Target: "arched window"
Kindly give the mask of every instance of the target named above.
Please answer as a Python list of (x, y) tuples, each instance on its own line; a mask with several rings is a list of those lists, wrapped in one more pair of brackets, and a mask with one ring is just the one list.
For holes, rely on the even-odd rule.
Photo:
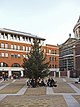
[(19, 67), (21, 66), (17, 63), (15, 63), (11, 65), (13, 66), (11, 67)]
[(7, 66), (9, 65), (4, 62), (0, 62), (0, 67), (9, 67)]

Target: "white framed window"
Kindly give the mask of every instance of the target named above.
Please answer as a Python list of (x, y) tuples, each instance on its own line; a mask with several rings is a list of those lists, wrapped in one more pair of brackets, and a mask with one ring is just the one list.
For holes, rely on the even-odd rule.
[(11, 45), (11, 49), (13, 49), (13, 45)]
[(28, 59), (28, 55), (26, 55), (27, 60)]
[(20, 58), (20, 54), (18, 54), (18, 58)]
[(8, 57), (8, 53), (5, 53), (5, 57)]
[(20, 50), (20, 46), (18, 46), (18, 50)]
[(5, 48), (5, 47), (4, 43), (1, 43), (1, 48)]
[(1, 67), (3, 67), (3, 61), (1, 64)]
[(49, 53), (51, 53), (51, 50), (49, 50)]
[(31, 49), (31, 47), (29, 47), (29, 52)]
[(28, 51), (28, 47), (26, 47), (26, 51)]
[(4, 53), (1, 53), (1, 56), (4, 57)]
[(8, 49), (8, 44), (5, 44), (5, 48)]
[(15, 44), (14, 47), (15, 51), (17, 48)]
[(25, 51), (25, 46), (23, 46), (23, 51)]

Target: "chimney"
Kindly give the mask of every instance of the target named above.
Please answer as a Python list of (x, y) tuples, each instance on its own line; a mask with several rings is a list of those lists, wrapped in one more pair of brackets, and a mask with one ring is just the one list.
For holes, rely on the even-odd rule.
[(69, 38), (71, 38), (71, 33), (69, 33)]

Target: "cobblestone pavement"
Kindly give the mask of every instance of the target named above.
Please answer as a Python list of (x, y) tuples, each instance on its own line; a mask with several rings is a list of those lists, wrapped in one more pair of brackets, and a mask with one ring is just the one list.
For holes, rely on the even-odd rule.
[[(31, 88), (27, 88), (26, 83), (26, 79), (22, 79), (18, 80), (19, 79), (13, 80), (4, 81), (0, 82), (0, 107), (80, 107), (80, 93), (74, 90), (77, 90), (73, 88), (77, 87), (79, 91), (80, 87), (80, 84), (75, 84), (74, 79), (70, 78), (69, 79), (67, 78), (54, 78), (57, 82), (57, 87), (54, 87), (49, 90), (48, 88), (48, 95), (46, 92), (48, 87), (43, 87)], [(71, 87), (68, 83), (72, 84), (73, 85), (75, 86), (73, 87)], [(50, 93), (49, 91), (52, 89), (52, 90)]]
[(9, 96), (7, 97), (3, 100), (2, 101), (0, 104), (1, 107), (67, 107), (67, 105), (63, 97), (64, 96), (58, 95), (60, 96), (56, 95), (57, 96), (29, 96), (31, 97), (23, 96), (18, 97), (20, 96)]

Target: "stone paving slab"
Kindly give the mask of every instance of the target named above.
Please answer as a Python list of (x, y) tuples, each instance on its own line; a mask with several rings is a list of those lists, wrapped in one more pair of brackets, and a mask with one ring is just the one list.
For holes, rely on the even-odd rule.
[(8, 82), (8, 84), (12, 82), (14, 80), (11, 79), (6, 80), (4, 82), (4, 80), (0, 83), (3, 84), (7, 84)]
[(78, 102), (80, 105), (80, 95), (73, 95), (73, 96)]
[(80, 89), (80, 84), (71, 83), (74, 85), (78, 88)]
[(78, 100), (73, 99), (75, 98), (70, 95), (64, 95), (64, 98), (68, 106), (69, 107), (80, 107), (80, 104), (76, 101)]
[[(25, 81), (24, 80), (21, 81), (21, 80), (17, 80), (15, 81), (13, 80), (12, 83), (9, 84), (4, 87), (4, 88), (2, 88), (2, 90), (0, 90), (0, 94), (14, 94), (17, 93), (25, 85)], [(13, 82), (14, 81), (14, 82)]]
[(0, 106), (3, 107), (68, 107), (63, 97), (64, 96), (58, 95), (60, 96), (57, 95), (55, 96), (29, 96), (31, 97), (27, 96), (29, 97), (25, 96), (8, 96), (0, 102)]
[(55, 93), (77, 93), (72, 89), (74, 88), (72, 88), (65, 82), (59, 82), (61, 83), (57, 83), (57, 87), (53, 87), (54, 94)]
[(25, 95), (29, 96), (34, 95), (46, 95), (46, 87), (38, 87), (34, 88), (28, 88), (25, 93)]
[(68, 83), (69, 85), (70, 86), (78, 93), (80, 94), (80, 89), (76, 87), (76, 86), (71, 83)]

